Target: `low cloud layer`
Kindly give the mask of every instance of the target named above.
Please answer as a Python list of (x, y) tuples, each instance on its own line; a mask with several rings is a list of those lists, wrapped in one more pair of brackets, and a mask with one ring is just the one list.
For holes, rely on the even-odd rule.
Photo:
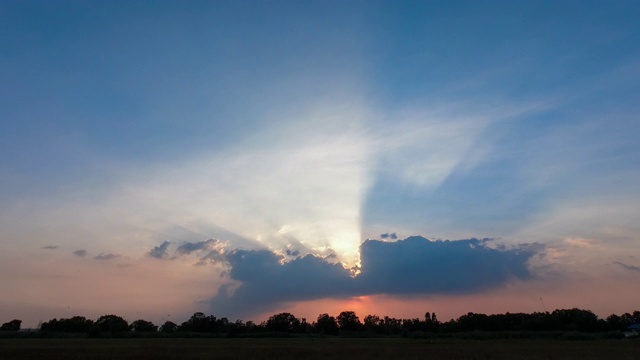
[[(496, 249), (488, 246), (491, 240), (470, 239), (453, 241), (431, 241), (422, 237), (417, 236), (394, 242), (367, 240), (360, 246), (361, 268), (345, 269), (342, 265), (314, 255), (304, 255), (285, 262), (286, 256), (269, 250), (236, 250), (217, 253), (217, 260), (225, 262), (229, 266), (228, 277), (236, 283), (223, 286), (211, 302), (212, 312), (229, 316), (244, 316), (274, 309), (286, 302), (380, 294), (406, 295), (411, 294), (445, 294), (478, 292), (503, 286), (513, 279), (528, 279), (533, 276), (527, 265), (530, 258), (541, 250), (537, 246), (525, 245), (511, 249)], [(358, 276), (351, 276), (359, 271)]]

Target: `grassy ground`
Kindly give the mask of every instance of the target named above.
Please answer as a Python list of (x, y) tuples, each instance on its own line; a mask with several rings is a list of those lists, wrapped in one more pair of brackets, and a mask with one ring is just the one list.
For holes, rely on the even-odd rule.
[(617, 360), (640, 359), (640, 340), (597, 340), (585, 341), (539, 340), (486, 340), (482, 341), (448, 340), (423, 340), (379, 338), (375, 339), (313, 338), (263, 339), (191, 339), (170, 338), (166, 339), (0, 339), (0, 359), (120, 359), (302, 359), (306, 360), (321, 359), (546, 359), (613, 359)]

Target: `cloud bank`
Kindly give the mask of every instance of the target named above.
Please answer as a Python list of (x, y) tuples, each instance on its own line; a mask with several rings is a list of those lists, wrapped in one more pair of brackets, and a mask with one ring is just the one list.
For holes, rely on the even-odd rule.
[(380, 294), (402, 295), (423, 294), (447, 294), (479, 292), (503, 286), (513, 279), (531, 279), (533, 275), (528, 267), (528, 260), (540, 251), (539, 246), (525, 245), (510, 249), (489, 247), (490, 240), (471, 239), (452, 241), (431, 241), (419, 235), (394, 242), (367, 240), (360, 247), (361, 267), (348, 269), (339, 264), (331, 262), (332, 258), (324, 258), (309, 254), (286, 261), (286, 255), (269, 250), (234, 250), (218, 253), (218, 260), (226, 263), (229, 267), (228, 276), (233, 282), (222, 287), (211, 301), (212, 312), (228, 316), (245, 316), (275, 309), (284, 303), (325, 298), (336, 298)]

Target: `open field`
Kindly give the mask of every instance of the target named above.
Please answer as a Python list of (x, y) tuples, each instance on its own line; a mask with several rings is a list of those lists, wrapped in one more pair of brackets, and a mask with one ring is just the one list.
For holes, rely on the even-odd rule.
[(640, 358), (640, 340), (595, 340), (589, 341), (545, 340), (483, 340), (485, 341), (392, 339), (297, 338), (279, 339), (197, 339), (170, 338), (166, 339), (0, 339), (0, 359), (216, 359), (433, 359), (614, 359), (619, 360)]

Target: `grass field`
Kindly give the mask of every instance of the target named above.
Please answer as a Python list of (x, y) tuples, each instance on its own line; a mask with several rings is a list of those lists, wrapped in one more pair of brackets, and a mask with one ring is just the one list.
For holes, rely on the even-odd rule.
[(589, 341), (545, 340), (422, 340), (393, 338), (371, 339), (318, 338), (256, 339), (193, 339), (170, 338), (166, 339), (0, 339), (0, 359), (172, 359), (398, 359), (602, 359), (640, 359), (640, 340), (593, 340)]

